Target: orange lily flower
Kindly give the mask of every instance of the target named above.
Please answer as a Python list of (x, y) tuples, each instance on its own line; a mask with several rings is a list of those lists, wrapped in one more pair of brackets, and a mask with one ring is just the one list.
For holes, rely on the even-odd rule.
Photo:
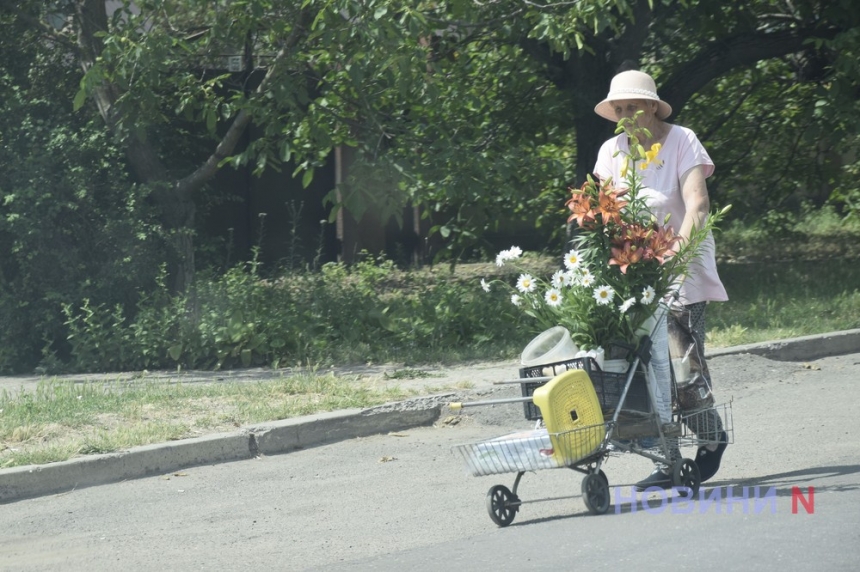
[(638, 245), (644, 244), (648, 239), (650, 235), (653, 231), (651, 227), (640, 225), (642, 224), (635, 224), (621, 223), (620, 241), (619, 244), (629, 240)]
[(664, 264), (665, 258), (673, 252), (673, 247), (681, 238), (669, 227), (658, 228), (655, 224), (654, 232), (651, 234), (648, 247), (653, 253), (653, 258), (659, 261), (660, 264)]
[(609, 261), (609, 265), (618, 265), (622, 274), (626, 274), (629, 265), (637, 263), (642, 259), (643, 249), (628, 241), (623, 244), (623, 248), (611, 247), (612, 256)]
[(572, 198), (565, 203), (572, 213), (567, 220), (568, 224), (575, 219), (578, 226), (586, 228), (595, 222), (595, 218), (596, 214), (591, 204), (590, 197), (582, 190), (572, 190)]
[(629, 202), (618, 199), (628, 191), (619, 191), (607, 190), (605, 187), (600, 189), (598, 199), (599, 211), (605, 224), (611, 221), (618, 225), (622, 224), (621, 211)]

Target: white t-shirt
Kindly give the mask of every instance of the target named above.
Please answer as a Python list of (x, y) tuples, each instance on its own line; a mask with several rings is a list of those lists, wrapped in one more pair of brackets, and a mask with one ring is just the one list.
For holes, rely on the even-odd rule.
[[(713, 174), (715, 167), (707, 152), (693, 131), (684, 127), (672, 125), (657, 158), (663, 161), (662, 165), (650, 164), (648, 168), (640, 172), (643, 187), (640, 196), (644, 196), (649, 207), (658, 220), (662, 220), (669, 214), (669, 225), (677, 234), (687, 212), (679, 184), (682, 175), (694, 167), (701, 165), (706, 178)], [(713, 238), (710, 234), (702, 245), (700, 256), (689, 265), (689, 273), (680, 290), (681, 303), (688, 304), (709, 301), (726, 301), (728, 297), (718, 275), (715, 260), (715, 246)], [(617, 187), (625, 187), (625, 180), (621, 175), (625, 154), (629, 152), (628, 137), (623, 133), (603, 143), (599, 152), (594, 172), (602, 181), (611, 176)], [(614, 157), (619, 150), (623, 152)]]

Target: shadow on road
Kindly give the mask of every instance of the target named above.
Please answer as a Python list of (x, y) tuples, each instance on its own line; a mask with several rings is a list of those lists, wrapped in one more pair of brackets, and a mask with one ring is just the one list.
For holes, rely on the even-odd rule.
[[(808, 485), (811, 479), (817, 480), (851, 475), (860, 473), (860, 465), (840, 465), (837, 466), (813, 467), (736, 481), (722, 481), (710, 482), (707, 486), (736, 487), (776, 487), (778, 496), (792, 496), (791, 486)], [(829, 486), (825, 484), (821, 485), (815, 484), (816, 490), (829, 491), (842, 491), (857, 490), (860, 486), (856, 485), (841, 486)]]
[[(700, 489), (698, 497), (693, 501), (705, 499), (710, 503), (726, 502), (730, 495), (737, 502), (742, 494), (741, 490), (759, 487), (761, 495), (770, 494), (770, 488), (774, 489), (775, 497), (792, 497), (792, 487), (798, 486), (802, 489), (809, 486), (814, 479), (815, 492), (846, 492), (860, 489), (860, 485), (830, 485), (819, 481), (824, 479), (847, 476), (860, 473), (860, 465), (840, 465), (838, 466), (814, 467), (734, 481), (730, 480), (708, 482)], [(673, 505), (686, 507), (690, 500), (671, 490), (664, 493), (635, 493), (636, 502), (628, 502), (610, 505), (606, 515), (642, 512), (657, 512)], [(515, 522), (510, 526), (525, 526), (560, 520), (591, 516), (587, 511), (577, 512)], [(632, 487), (626, 486), (613, 487), (617, 497), (618, 489), (622, 490), (624, 500), (631, 499), (634, 494)], [(714, 493), (714, 489), (722, 489), (722, 492)], [(730, 487), (732, 492), (727, 494)]]

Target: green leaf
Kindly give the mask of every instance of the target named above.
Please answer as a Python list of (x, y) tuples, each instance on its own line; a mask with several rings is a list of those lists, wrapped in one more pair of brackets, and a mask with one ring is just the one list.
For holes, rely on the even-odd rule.
[(78, 111), (84, 104), (87, 98), (87, 93), (85, 88), (79, 89), (74, 98), (73, 107), (74, 111)]
[(313, 179), (314, 175), (314, 169), (309, 168), (305, 170), (302, 179), (302, 184), (303, 188), (307, 188), (311, 183)]
[(243, 366), (248, 367), (251, 365), (252, 355), (252, 351), (249, 349), (242, 349), (240, 356)]
[(173, 345), (168, 348), (168, 354), (174, 361), (178, 361), (182, 353), (182, 344), (178, 343)]
[(206, 127), (209, 132), (214, 134), (217, 120), (216, 114), (210, 109), (206, 109), (204, 112), (204, 116), (206, 123)]

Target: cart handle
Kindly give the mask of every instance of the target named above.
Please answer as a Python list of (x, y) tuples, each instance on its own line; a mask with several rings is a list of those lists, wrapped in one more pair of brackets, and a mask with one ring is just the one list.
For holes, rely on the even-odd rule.
[(456, 411), (467, 407), (471, 407), (491, 405), (502, 404), (518, 403), (533, 402), (533, 397), (523, 397), (521, 398), (508, 398), (479, 401), (469, 402), (454, 402), (448, 403), (448, 407), (452, 410)]
[(494, 381), (493, 385), (517, 384), (530, 383), (535, 383), (551, 381), (554, 378), (550, 376), (541, 376), (539, 377), (529, 377), (507, 380)]

